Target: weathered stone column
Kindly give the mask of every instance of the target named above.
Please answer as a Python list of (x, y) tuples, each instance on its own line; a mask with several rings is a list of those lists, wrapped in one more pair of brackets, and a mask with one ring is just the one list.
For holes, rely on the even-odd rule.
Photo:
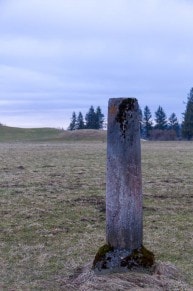
[(133, 250), (142, 246), (142, 188), (141, 165), (140, 131), (139, 112), (138, 101), (134, 98), (113, 98), (109, 100), (108, 113), (107, 153), (107, 177), (106, 200), (106, 239), (108, 244), (115, 248)]
[(143, 228), (142, 205), (142, 188), (141, 165), (140, 130), (139, 109), (137, 99), (133, 98), (113, 98), (109, 100), (108, 113), (107, 148), (107, 176), (106, 199), (106, 244), (99, 249), (95, 257), (93, 264), (93, 269), (97, 272), (105, 272), (118, 271), (124, 269), (130, 269), (134, 267), (151, 267), (154, 263), (154, 254), (148, 250), (143, 245)]

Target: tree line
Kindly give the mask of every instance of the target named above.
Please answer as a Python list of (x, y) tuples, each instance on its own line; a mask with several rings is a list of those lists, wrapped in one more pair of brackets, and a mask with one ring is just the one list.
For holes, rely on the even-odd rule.
[(140, 123), (141, 137), (146, 139), (159, 140), (171, 140), (176, 139), (180, 137), (180, 131), (181, 127), (178, 121), (177, 117), (175, 113), (172, 113), (168, 119), (167, 116), (164, 110), (160, 105), (155, 113), (155, 117), (153, 120), (151, 112), (148, 106), (146, 105), (143, 112), (142, 112), (140, 108)]
[[(155, 117), (153, 119), (150, 109), (146, 104), (143, 111), (139, 109), (141, 137), (145, 139), (158, 140), (169, 140), (184, 139), (191, 140), (193, 137), (193, 89), (192, 87), (187, 97), (186, 108), (183, 114), (183, 120), (181, 124), (180, 124), (176, 115), (174, 112), (168, 118), (163, 108), (159, 105), (155, 113)], [(103, 129), (104, 125), (104, 115), (101, 110), (100, 105), (96, 109), (96, 111), (92, 105), (84, 118), (81, 112), (78, 113), (78, 116), (74, 111), (72, 114), (71, 122), (68, 128), (69, 130), (86, 129)]]
[(193, 137), (193, 89), (192, 87), (189, 94), (188, 94), (185, 112), (183, 114), (183, 120), (181, 124), (179, 122), (177, 118), (175, 113), (172, 113), (168, 119), (164, 110), (160, 105), (155, 113), (155, 117), (153, 121), (152, 116), (149, 106), (145, 106), (143, 113), (140, 108), (141, 137), (154, 140), (167, 140), (184, 139), (191, 140)]
[(74, 113), (73, 111), (72, 116), (70, 124), (68, 128), (70, 130), (90, 129), (103, 129), (104, 123), (104, 116), (99, 105), (96, 109), (96, 111), (92, 105), (84, 118), (82, 112), (79, 112), (77, 115), (75, 111)]

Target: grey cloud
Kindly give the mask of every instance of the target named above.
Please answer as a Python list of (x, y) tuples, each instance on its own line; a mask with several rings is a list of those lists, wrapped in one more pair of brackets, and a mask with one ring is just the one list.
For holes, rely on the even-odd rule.
[[(0, 4), (0, 90), (1, 94), (0, 104), (4, 106), (7, 99), (10, 103), (6, 107), (7, 112), (17, 105), (22, 109), (22, 99), (24, 110), (44, 111), (49, 109), (58, 110), (58, 105), (68, 111), (70, 107), (79, 110), (85, 110), (86, 106), (98, 104), (105, 108), (108, 97), (129, 96), (127, 95), (138, 97), (142, 106), (149, 105), (154, 110), (157, 105), (161, 104), (170, 112), (171, 110), (180, 115), (183, 110), (183, 100), (192, 85), (193, 57), (193, 39), (192, 35), (193, 17), (193, 5), (191, 1), (173, 0), (144, 0), (140, 1), (128, 0), (113, 1), (107, 0), (64, 0), (46, 0), (38, 1), (10, 0)], [(62, 122), (57, 114), (58, 123)], [(15, 120), (7, 118), (8, 121)]]

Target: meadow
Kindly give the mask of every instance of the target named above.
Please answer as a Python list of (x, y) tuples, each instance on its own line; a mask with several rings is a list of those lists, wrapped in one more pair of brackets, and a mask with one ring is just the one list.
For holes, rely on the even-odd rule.
[[(85, 264), (92, 261), (99, 247), (105, 243), (105, 183), (106, 143), (104, 133), (101, 138), (85, 138), (80, 137), (76, 138), (27, 142), (0, 142), (0, 211), (1, 215), (0, 228), (1, 253), (0, 274), (0, 290), (65, 290), (66, 282), (73, 274)], [(170, 262), (180, 268), (185, 275), (188, 283), (193, 287), (193, 146), (193, 142), (142, 142), (142, 162), (144, 205), (144, 245), (155, 253), (156, 260)]]

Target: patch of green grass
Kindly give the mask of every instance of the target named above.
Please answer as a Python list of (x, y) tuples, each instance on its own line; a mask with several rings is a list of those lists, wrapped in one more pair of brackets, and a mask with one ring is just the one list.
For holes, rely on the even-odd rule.
[(33, 141), (50, 140), (58, 138), (62, 131), (63, 130), (51, 128), (32, 128), (28, 129), (22, 128), (9, 127), (5, 126), (0, 126), (0, 142), (27, 141)]
[(106, 142), (106, 131), (100, 130), (79, 130), (71, 131), (53, 128), (20, 128), (4, 126), (0, 125), (0, 142), (54, 142), (58, 142), (62, 141), (69, 142), (81, 142), (81, 141), (85, 142), (86, 141), (93, 142), (99, 141)]
[[(105, 244), (105, 186), (106, 144), (102, 140), (97, 142), (84, 142), (81, 138), (80, 142), (40, 143), (0, 143), (0, 172), (1, 176), (0, 187), (0, 205), (1, 219), (0, 223), (1, 261), (0, 279), (3, 290), (60, 290), (66, 277), (73, 274), (73, 270), (93, 260), (99, 247)], [(193, 285), (193, 272), (192, 268), (193, 246), (192, 226), (193, 198), (192, 192), (193, 186), (193, 144), (189, 142), (143, 142), (142, 147), (142, 161), (144, 204), (144, 246), (153, 251), (157, 260), (170, 261), (182, 269), (187, 276), (189, 282)]]
[(147, 142), (143, 144), (143, 158), (142, 162), (144, 194), (144, 238), (151, 249), (155, 252), (157, 259), (165, 261), (170, 261), (183, 270), (187, 275), (188, 280), (193, 284), (193, 270), (190, 268), (192, 259), (193, 239), (193, 235), (192, 231), (193, 221), (192, 213), (193, 207), (193, 196), (192, 192), (193, 184), (193, 144), (190, 142), (169, 142), (151, 143)]
[[(68, 276), (74, 268), (86, 258), (94, 256), (95, 247), (93, 245), (93, 239), (104, 220), (104, 212), (100, 212), (101, 199), (104, 204), (105, 171), (104, 173), (105, 144), (86, 144), (24, 144), (18, 143), (16, 144), (0, 144), (0, 170), (2, 179), (0, 183), (2, 221), (0, 221), (1, 234), (1, 278), (4, 289), (9, 288), (46, 288), (47, 284), (51, 287), (54, 281), (55, 290), (59, 290), (60, 283), (56, 282), (58, 276)], [(82, 250), (82, 259), (79, 255)]]

